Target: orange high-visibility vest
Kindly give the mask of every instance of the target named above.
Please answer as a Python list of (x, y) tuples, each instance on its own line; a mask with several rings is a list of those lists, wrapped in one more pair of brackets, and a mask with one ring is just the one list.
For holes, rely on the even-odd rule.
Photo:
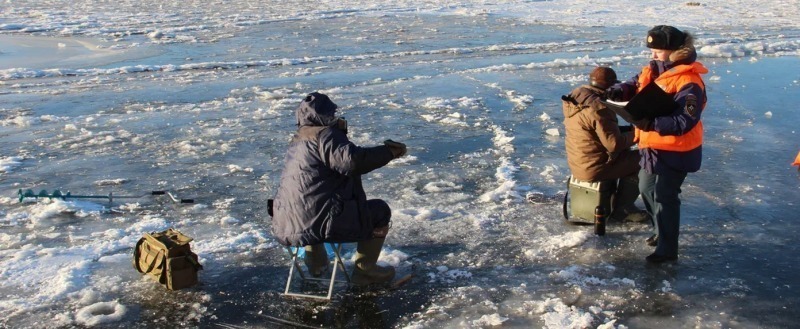
[[(702, 121), (699, 121), (690, 131), (682, 135), (661, 135), (655, 131), (643, 131), (639, 129), (635, 129), (635, 135), (638, 141), (638, 145), (639, 149), (648, 148), (671, 151), (689, 151), (702, 145), (703, 139), (703, 128)], [(685, 65), (679, 65), (661, 74), (654, 82), (667, 93), (671, 94), (675, 94), (684, 86), (689, 83), (694, 83), (700, 86), (704, 90), (705, 86), (699, 74), (704, 74), (709, 71), (699, 61), (694, 63)], [(649, 66), (645, 66), (639, 76), (639, 87), (637, 92), (642, 90), (645, 86), (651, 82), (651, 70)], [(703, 104), (699, 104), (701, 112), (705, 107), (706, 103), (704, 100)]]

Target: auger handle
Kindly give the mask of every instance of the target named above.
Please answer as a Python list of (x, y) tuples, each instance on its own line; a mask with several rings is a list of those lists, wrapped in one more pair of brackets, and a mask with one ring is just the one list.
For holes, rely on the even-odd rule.
[(178, 203), (194, 203), (194, 199), (180, 199), (175, 196), (171, 192), (162, 190), (157, 190), (159, 191), (153, 191), (152, 190), (151, 195), (165, 195), (169, 196), (172, 201)]
[[(120, 199), (135, 198), (140, 198), (146, 196), (147, 194), (136, 196), (125, 195), (121, 196), (114, 196), (112, 191), (107, 194), (109, 195), (73, 195), (69, 192), (63, 193), (56, 189), (52, 194), (48, 194), (45, 190), (41, 190), (38, 194), (29, 189), (23, 192), (20, 188), (18, 191), (18, 198), (20, 203), (26, 198), (50, 198), (48, 199), (58, 198), (63, 200), (70, 199), (82, 199), (99, 198), (106, 199), (110, 202), (113, 202), (114, 198)], [(182, 199), (178, 198), (169, 191), (160, 190), (156, 190), (149, 193), (154, 196), (165, 195), (169, 196), (172, 201), (178, 203), (187, 204), (194, 203), (194, 199)]]

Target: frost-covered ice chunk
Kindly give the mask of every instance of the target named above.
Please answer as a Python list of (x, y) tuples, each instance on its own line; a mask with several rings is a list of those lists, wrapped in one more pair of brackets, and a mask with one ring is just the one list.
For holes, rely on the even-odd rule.
[(496, 327), (501, 325), (509, 319), (507, 317), (503, 317), (496, 313), (495, 314), (485, 315), (481, 316), (481, 318), (477, 320), (472, 321), (473, 325), (481, 327), (488, 326)]
[(514, 178), (514, 173), (518, 172), (520, 168), (507, 157), (505, 157), (501, 159), (501, 163), (497, 168), (495, 173), (499, 186), (493, 190), (487, 192), (480, 196), (480, 200), (483, 202), (502, 201), (505, 203), (519, 201), (523, 199), (521, 195), (516, 190), (517, 183)]
[(451, 214), (432, 208), (423, 208), (418, 211), (414, 219), (423, 220), (435, 220), (445, 218)]
[[(555, 182), (556, 179), (555, 176), (560, 174), (558, 166), (552, 164), (550, 165), (545, 165), (544, 169), (538, 174), (546, 179), (550, 182)], [(560, 176), (559, 179), (561, 179)]]
[(237, 224), (240, 222), (239, 220), (231, 216), (223, 216), (219, 221), (220, 225), (224, 226), (228, 226), (232, 225)]
[(514, 109), (525, 109), (530, 104), (534, 102), (534, 97), (530, 95), (520, 95), (515, 92), (517, 91), (509, 90), (505, 91), (505, 95), (508, 100), (515, 105)]
[(388, 247), (384, 247), (381, 252), (378, 261), (395, 267), (399, 267), (405, 263), (409, 257), (406, 253), (396, 249), (392, 249)]
[(436, 181), (428, 182), (423, 188), (424, 191), (432, 193), (441, 192), (448, 192), (460, 190), (464, 187), (452, 182), (440, 180)]
[(451, 283), (457, 280), (467, 280), (472, 278), (472, 273), (466, 270), (458, 269), (450, 269), (446, 266), (437, 266), (436, 269), (437, 272), (429, 272), (427, 275), (429, 279), (429, 282), (442, 282)]
[(235, 173), (240, 172), (251, 173), (255, 170), (251, 167), (248, 167), (244, 168), (238, 165), (234, 164), (229, 164), (228, 167), (230, 173)]
[(664, 280), (662, 281), (663, 287), (659, 289), (662, 292), (670, 292), (673, 290), (670, 282), (666, 280)]
[(76, 313), (75, 318), (76, 322), (79, 324), (91, 327), (97, 325), (110, 323), (118, 321), (124, 317), (127, 312), (127, 307), (116, 301), (111, 302), (99, 302), (82, 308)]
[(31, 206), (24, 209), (27, 218), (34, 227), (42, 226), (50, 226), (49, 220), (59, 215), (70, 215), (81, 218), (98, 215), (109, 210), (105, 207), (95, 203), (84, 201), (65, 201), (57, 198), (52, 200), (48, 199), (39, 200)]
[(473, 225), (477, 228), (486, 229), (491, 227), (498, 223), (499, 220), (496, 218), (483, 215), (476, 215), (472, 216), (473, 220), (472, 219)]
[(6, 173), (21, 165), (22, 164), (23, 158), (18, 156), (14, 156), (12, 157), (6, 157), (0, 158), (0, 173)]
[(524, 253), (528, 258), (537, 259), (553, 254), (561, 250), (574, 248), (581, 245), (593, 235), (590, 231), (586, 230), (587, 231), (575, 231), (566, 233), (561, 235), (557, 235), (545, 238), (537, 248), (525, 250)]
[(7, 119), (0, 120), (0, 126), (12, 126), (25, 127), (29, 127), (39, 122), (39, 119), (35, 118), (25, 115), (17, 115), (19, 116), (14, 116)]
[(151, 39), (160, 39), (165, 37), (164, 33), (160, 31), (154, 31), (147, 34), (147, 37)]
[[(277, 243), (264, 229), (242, 224), (242, 228), (235, 231), (229, 230), (224, 231), (211, 238), (207, 238), (202, 241), (196, 241), (192, 246), (193, 250), (199, 254), (226, 253), (231, 252), (246, 253), (258, 250), (263, 250), (274, 247)], [(232, 225), (237, 223), (231, 222)]]
[(593, 315), (575, 306), (569, 306), (565, 304), (558, 298), (550, 298), (540, 303), (541, 317), (545, 324), (545, 328), (562, 329), (573, 328), (577, 329), (582, 328), (589, 328), (593, 326), (594, 319)]
[(495, 146), (501, 150), (505, 152), (514, 152), (514, 146), (512, 142), (515, 138), (514, 136), (510, 136), (507, 131), (496, 125), (492, 125), (490, 129), (494, 132), (494, 136), (492, 140)]
[(110, 179), (98, 180), (94, 182), (94, 185), (99, 186), (116, 186), (124, 184), (130, 181), (129, 179), (123, 178), (118, 178), (116, 179)]

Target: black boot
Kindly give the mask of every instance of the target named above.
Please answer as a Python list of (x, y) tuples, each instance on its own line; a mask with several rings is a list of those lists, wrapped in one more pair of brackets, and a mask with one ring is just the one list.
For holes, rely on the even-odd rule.
[(385, 238), (371, 238), (373, 239), (358, 242), (356, 257), (354, 262), (355, 266), (352, 277), (352, 284), (362, 286), (364, 285), (388, 283), (395, 277), (395, 269), (391, 266), (380, 266), (376, 264), (382, 248)]
[(611, 215), (615, 220), (637, 222), (643, 222), (649, 220), (649, 215), (644, 211), (635, 206), (634, 202), (636, 201), (640, 194), (638, 187), (638, 176), (634, 175), (625, 177), (621, 178), (620, 177), (616, 191), (613, 198), (613, 209)]
[(652, 254), (646, 257), (646, 261), (652, 263), (661, 263), (669, 261), (675, 261), (678, 259), (677, 255), (673, 256), (660, 255), (654, 254)]
[(657, 246), (658, 242), (658, 235), (654, 234), (653, 235), (646, 239), (646, 241), (647, 245), (652, 246)]
[(315, 245), (310, 245), (305, 247), (304, 262), (308, 270), (309, 274), (313, 277), (320, 277), (323, 273), (327, 271), (330, 263), (324, 244), (319, 244)]

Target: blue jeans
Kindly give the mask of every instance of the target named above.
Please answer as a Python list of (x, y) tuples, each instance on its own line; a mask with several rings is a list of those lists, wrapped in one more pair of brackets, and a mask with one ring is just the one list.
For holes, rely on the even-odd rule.
[(651, 174), (642, 169), (639, 173), (639, 187), (646, 209), (654, 221), (654, 233), (658, 235), (658, 244), (653, 254), (664, 256), (678, 256), (678, 242), (680, 219), (680, 206), (681, 202), (679, 196), (681, 192), (680, 188), (688, 173), (679, 171), (673, 171), (665, 168), (664, 172), (657, 174)]

